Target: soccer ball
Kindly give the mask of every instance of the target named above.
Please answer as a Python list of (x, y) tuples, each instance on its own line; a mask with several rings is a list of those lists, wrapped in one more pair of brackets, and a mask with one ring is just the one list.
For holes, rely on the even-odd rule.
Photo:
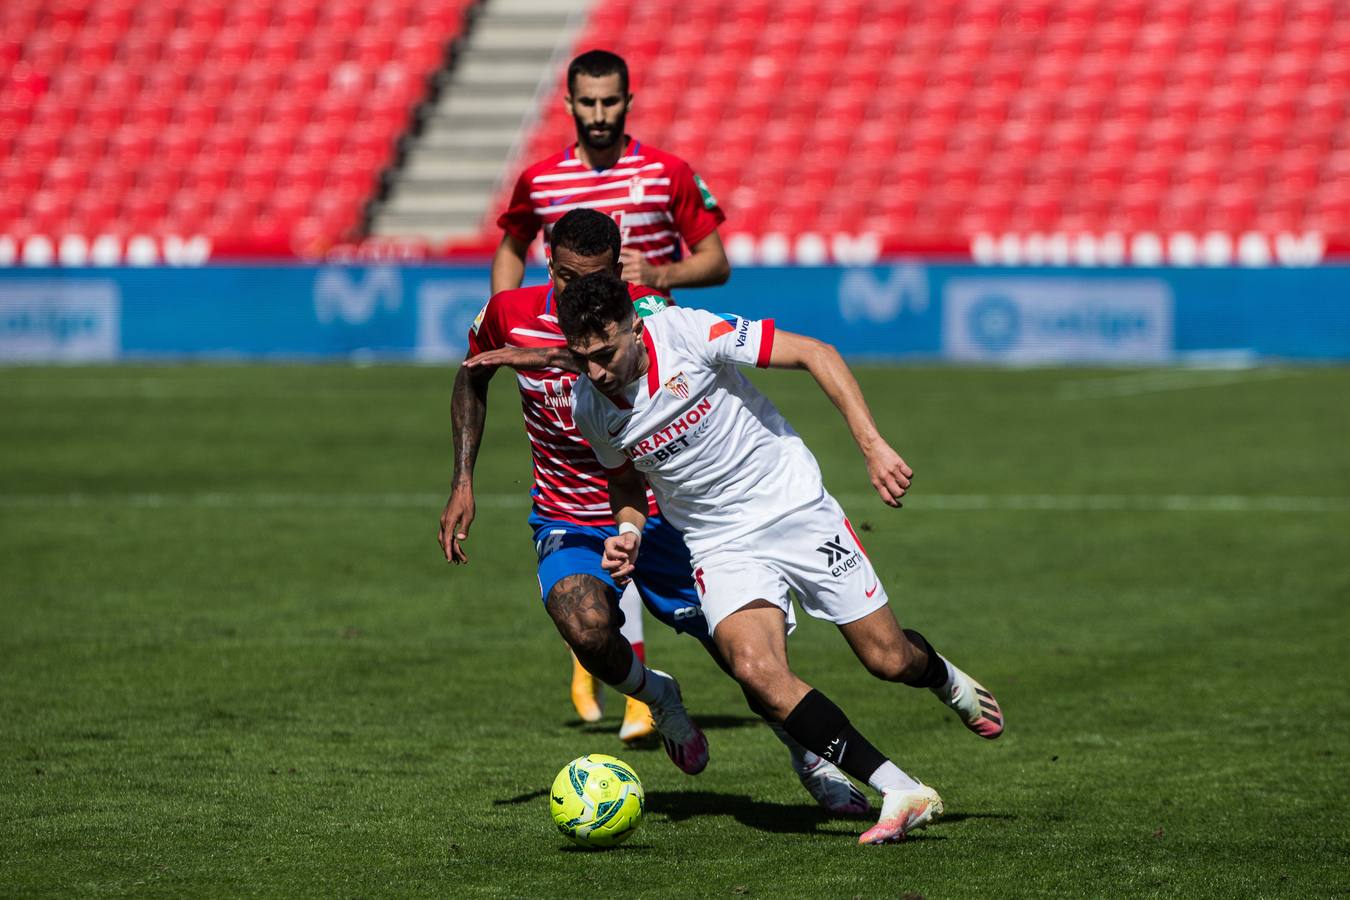
[(553, 783), (550, 794), (550, 807), (553, 820), (560, 831), (575, 843), (589, 847), (611, 847), (625, 840), (638, 826), (645, 806), (644, 792), (637, 775), (627, 764), (612, 756), (601, 754), (588, 754), (572, 761), (559, 772)]

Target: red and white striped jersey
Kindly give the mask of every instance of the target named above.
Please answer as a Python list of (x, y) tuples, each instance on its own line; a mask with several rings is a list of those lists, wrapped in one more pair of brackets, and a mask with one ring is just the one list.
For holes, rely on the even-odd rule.
[(623, 246), (639, 249), (653, 266), (681, 260), (684, 246), (692, 246), (711, 234), (726, 219), (715, 198), (686, 162), (677, 157), (629, 138), (623, 155), (611, 169), (593, 170), (577, 158), (574, 145), (527, 168), (519, 177), (508, 208), (498, 218), (499, 227), (528, 245), (543, 226), (546, 244), (552, 225), (570, 210), (580, 208), (596, 209), (612, 216), (620, 228)]
[[(595, 526), (614, 525), (607, 487), (608, 479), (591, 448), (576, 429), (572, 415), (572, 389), (578, 375), (552, 368), (517, 371), (526, 433), (531, 443), (535, 483), (531, 493), (536, 510), (544, 517)], [(470, 355), (504, 347), (566, 347), (556, 316), (556, 301), (551, 284), (503, 291), (493, 296), (478, 315), (468, 335)], [(664, 306), (666, 298), (639, 284), (627, 285), (635, 304)], [(658, 509), (649, 490), (648, 495), (649, 513), (656, 516)]]

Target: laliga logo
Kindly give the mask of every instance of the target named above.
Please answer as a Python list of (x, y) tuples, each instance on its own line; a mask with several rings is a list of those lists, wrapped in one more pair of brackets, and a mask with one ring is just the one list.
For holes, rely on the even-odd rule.
[(318, 321), (323, 324), (331, 324), (338, 321), (352, 325), (359, 325), (370, 321), (380, 307), (389, 312), (398, 310), (401, 304), (403, 288), (399, 269), (389, 266), (377, 266), (362, 270), (349, 271), (338, 268), (327, 268), (319, 273), (314, 286), (314, 309)]
[(870, 269), (851, 269), (844, 274), (839, 282), (838, 297), (840, 314), (847, 323), (862, 320), (874, 322), (887, 322), (895, 320), (906, 307), (913, 313), (923, 313), (927, 309), (929, 301), (929, 288), (925, 269), (916, 265), (902, 265), (890, 269), (884, 281), (878, 280)]

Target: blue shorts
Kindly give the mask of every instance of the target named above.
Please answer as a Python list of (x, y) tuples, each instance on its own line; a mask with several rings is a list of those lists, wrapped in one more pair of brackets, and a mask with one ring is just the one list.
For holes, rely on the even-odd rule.
[[(660, 516), (647, 518), (633, 580), (646, 607), (656, 618), (677, 631), (707, 641), (709, 635), (694, 582), (690, 557), (679, 532)], [(601, 564), (605, 539), (618, 534), (615, 526), (588, 526), (566, 521), (544, 518), (534, 511), (529, 519), (538, 556), (538, 579), (545, 604), (550, 591), (560, 579), (582, 573), (597, 578), (619, 595), (620, 591)]]

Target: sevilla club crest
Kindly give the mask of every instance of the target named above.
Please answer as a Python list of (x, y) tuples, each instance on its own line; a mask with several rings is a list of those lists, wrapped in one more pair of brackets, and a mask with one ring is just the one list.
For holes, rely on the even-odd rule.
[(688, 383), (682, 371), (670, 379), (665, 382), (664, 389), (668, 391), (678, 399), (683, 400), (688, 399), (690, 393)]

